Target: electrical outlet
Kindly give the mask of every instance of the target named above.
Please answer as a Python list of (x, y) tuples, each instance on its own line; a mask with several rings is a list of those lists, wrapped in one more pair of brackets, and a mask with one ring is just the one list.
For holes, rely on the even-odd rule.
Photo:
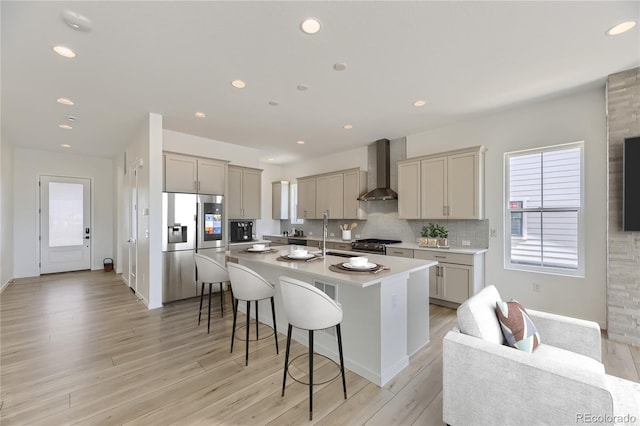
[(313, 232), (309, 232), (308, 234), (309, 236), (313, 236)]
[(540, 293), (541, 291), (541, 287), (539, 283), (533, 282), (533, 291), (536, 292)]
[(491, 229), (490, 232), (490, 237), (495, 238), (497, 237), (497, 230), (495, 229)]
[(355, 238), (358, 239), (362, 238), (361, 237), (361, 235), (359, 234), (355, 234)]
[(470, 241), (468, 240), (462, 240), (461, 243), (462, 246), (470, 246)]
[(328, 235), (331, 237), (334, 237), (335, 235), (336, 234), (332, 232)]

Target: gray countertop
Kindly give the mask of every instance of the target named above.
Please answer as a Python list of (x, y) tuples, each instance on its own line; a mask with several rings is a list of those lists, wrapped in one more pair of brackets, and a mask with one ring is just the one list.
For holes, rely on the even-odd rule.
[[(486, 248), (473, 248), (464, 246), (462, 247), (453, 246), (449, 248), (425, 247), (419, 246), (417, 242), (400, 242), (402, 243), (393, 244), (388, 247), (427, 251), (435, 251), (442, 252), (442, 251), (459, 254), (468, 254), (472, 255), (483, 254), (489, 250)], [(302, 237), (284, 237), (285, 238), (291, 238), (315, 241), (320, 241), (322, 238), (318, 236), (306, 236)], [(339, 238), (331, 237), (326, 240), (328, 242), (335, 242), (350, 243), (356, 240), (348, 240), (346, 241)], [(282, 235), (271, 235), (277, 237), (283, 237)], [(270, 235), (265, 235), (262, 237), (269, 237)]]

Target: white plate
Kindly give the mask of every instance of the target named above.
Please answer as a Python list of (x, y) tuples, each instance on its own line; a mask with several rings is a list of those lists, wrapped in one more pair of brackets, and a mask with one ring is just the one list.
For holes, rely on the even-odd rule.
[(263, 249), (261, 249), (247, 248), (247, 251), (254, 252), (263, 252), (271, 250), (271, 249), (266, 247)]
[(301, 256), (297, 256), (293, 254), (288, 254), (286, 257), (297, 260), (306, 260), (315, 257), (313, 254), (309, 254), (310, 253)]
[(349, 269), (360, 270), (370, 270), (376, 268), (378, 265), (374, 263), (368, 263), (364, 265), (353, 265), (350, 263), (343, 263), (343, 266)]

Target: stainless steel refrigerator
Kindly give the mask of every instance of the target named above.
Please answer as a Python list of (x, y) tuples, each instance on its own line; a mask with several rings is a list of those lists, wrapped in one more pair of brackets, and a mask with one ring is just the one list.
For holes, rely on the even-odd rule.
[(197, 296), (197, 281), (194, 252), (202, 252), (211, 257), (224, 257), (224, 247), (225, 235), (223, 212), (223, 195), (210, 195), (164, 192), (163, 197), (162, 250), (163, 270), (162, 277), (163, 303), (184, 299)]

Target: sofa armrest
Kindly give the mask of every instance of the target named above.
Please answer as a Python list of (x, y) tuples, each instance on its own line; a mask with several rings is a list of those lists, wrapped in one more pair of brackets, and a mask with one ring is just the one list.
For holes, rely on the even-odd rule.
[(538, 330), (541, 342), (553, 346), (573, 352), (588, 356), (600, 362), (601, 362), (601, 333), (599, 325), (595, 322), (528, 309), (527, 312)]
[(443, 339), (443, 421), (450, 425), (476, 424), (553, 424), (575, 424), (580, 421), (582, 415), (596, 414), (611, 417), (613, 413), (613, 399), (606, 385), (604, 372), (556, 361), (552, 358), (530, 354), (502, 345), (492, 343), (452, 330)]

